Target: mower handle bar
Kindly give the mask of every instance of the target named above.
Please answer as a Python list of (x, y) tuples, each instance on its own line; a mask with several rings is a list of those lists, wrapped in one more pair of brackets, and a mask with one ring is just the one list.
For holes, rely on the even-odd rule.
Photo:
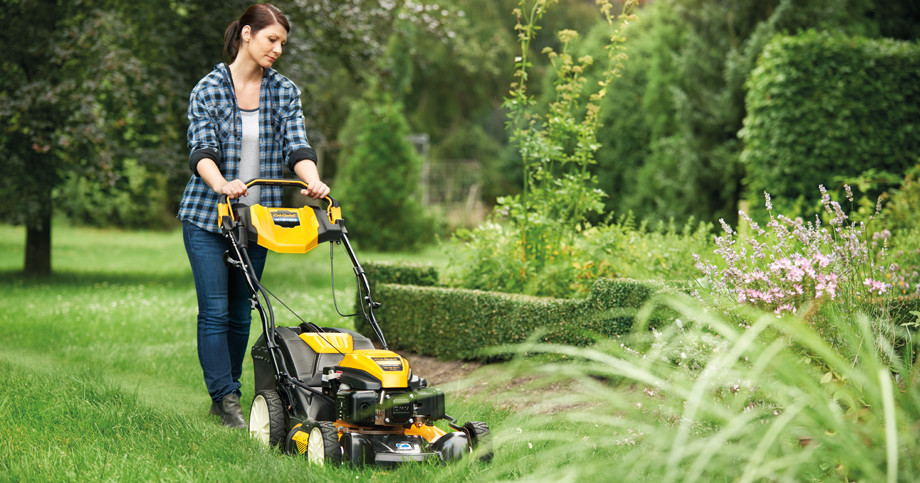
[[(294, 187), (299, 187), (304, 189), (308, 189), (309, 185), (301, 180), (264, 178), (255, 178), (245, 182), (247, 188), (254, 186), (271, 186)], [(327, 196), (322, 199), (328, 203), (326, 210), (339, 206), (339, 202), (330, 196)], [(219, 198), (218, 204), (228, 204), (229, 200), (227, 194), (222, 194)], [(231, 210), (231, 219), (233, 216)]]
[[(245, 182), (247, 188), (255, 186), (259, 186), (263, 185), (268, 186), (275, 186), (300, 187), (307, 190), (310, 186), (302, 180), (267, 178), (255, 178)], [(327, 196), (323, 198), (333, 206), (339, 206), (336, 200), (330, 196)], [(225, 204), (228, 202), (228, 198), (226, 194), (221, 194), (219, 200), (219, 204)]]

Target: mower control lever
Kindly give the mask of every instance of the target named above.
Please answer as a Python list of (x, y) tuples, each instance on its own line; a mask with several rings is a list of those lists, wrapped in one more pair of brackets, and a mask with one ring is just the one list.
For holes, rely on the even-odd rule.
[(233, 257), (232, 257), (229, 250), (224, 252), (223, 257), (224, 264), (228, 267), (234, 267), (238, 268), (241, 266), (241, 262)]

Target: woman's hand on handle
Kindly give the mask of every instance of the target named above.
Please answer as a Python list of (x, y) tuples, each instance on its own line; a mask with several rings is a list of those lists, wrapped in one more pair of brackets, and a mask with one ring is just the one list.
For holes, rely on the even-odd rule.
[(310, 197), (314, 199), (321, 199), (327, 197), (331, 190), (328, 185), (317, 179), (313, 181), (308, 183), (308, 189), (302, 189), (301, 192), (304, 196)]
[(318, 172), (317, 168), (315, 163), (309, 160), (304, 160), (299, 162), (294, 166), (294, 170), (300, 179), (307, 183), (308, 188), (300, 190), (303, 195), (315, 199), (325, 198), (331, 191), (328, 185), (321, 181)]
[(242, 180), (237, 179), (224, 183), (220, 189), (220, 193), (226, 195), (230, 199), (234, 199), (248, 195), (248, 190), (246, 185)]
[(220, 194), (225, 195), (230, 199), (234, 199), (239, 197), (248, 195), (248, 190), (245, 184), (241, 180), (237, 179), (228, 182), (223, 176), (215, 162), (209, 158), (202, 158), (197, 165), (197, 172), (214, 191)]

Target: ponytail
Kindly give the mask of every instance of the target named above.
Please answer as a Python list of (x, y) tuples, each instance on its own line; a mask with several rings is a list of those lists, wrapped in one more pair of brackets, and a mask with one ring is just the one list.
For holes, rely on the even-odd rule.
[(229, 61), (232, 62), (236, 58), (241, 42), (241, 27), (239, 21), (235, 21), (227, 27), (224, 36), (225, 40), (224, 53), (225, 56), (229, 57)]
[(284, 27), (287, 32), (290, 32), (290, 25), (287, 19), (279, 9), (270, 3), (255, 4), (248, 7), (239, 20), (235, 21), (227, 27), (224, 37), (225, 41), (224, 54), (229, 57), (231, 63), (235, 60), (240, 48), (242, 41), (241, 35), (242, 27), (248, 25), (252, 30), (253, 34), (266, 27), (277, 23)]

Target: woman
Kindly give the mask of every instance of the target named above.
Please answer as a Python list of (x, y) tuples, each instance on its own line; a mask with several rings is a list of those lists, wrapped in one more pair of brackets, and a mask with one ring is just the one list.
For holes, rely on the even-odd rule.
[[(239, 19), (228, 27), (225, 34), (225, 52), (232, 62), (219, 64), (195, 86), (190, 97), (188, 139), (191, 176), (181, 200), (178, 217), (183, 223), (183, 237), (194, 278), (198, 302), (197, 334), (198, 354), (206, 385), (212, 400), (211, 414), (220, 415), (224, 425), (235, 428), (247, 427), (240, 404), (240, 376), (248, 342), (251, 314), (248, 291), (241, 273), (224, 266), (223, 255), (229, 248), (229, 241), (220, 234), (217, 216), (217, 203), (221, 194), (250, 204), (259, 203), (268, 206), (281, 206), (281, 187), (246, 188), (244, 181), (253, 178), (281, 178), (283, 165), (309, 185), (301, 193), (314, 199), (326, 197), (331, 189), (319, 179), (315, 152), (307, 142), (299, 90), (294, 83), (271, 68), (282, 52), (290, 27), (281, 11), (268, 3), (250, 6)], [(261, 278), (267, 250), (250, 242), (248, 249), (253, 267)]]

